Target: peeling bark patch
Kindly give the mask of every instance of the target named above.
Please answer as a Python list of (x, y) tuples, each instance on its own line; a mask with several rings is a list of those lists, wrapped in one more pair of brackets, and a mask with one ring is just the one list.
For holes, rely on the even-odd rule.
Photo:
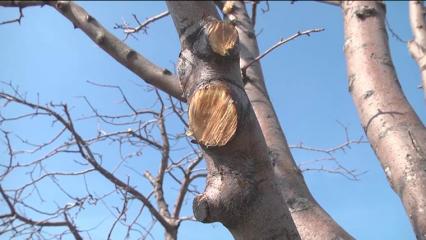
[(225, 146), (235, 134), (237, 128), (238, 116), (235, 104), (226, 85), (217, 83), (215, 84), (207, 85), (197, 90), (191, 98), (189, 109), (189, 123), (190, 129), (194, 136), (200, 144), (207, 146)]
[(364, 5), (354, 11), (354, 13), (359, 19), (363, 21), (364, 20), (369, 17), (371, 17), (377, 15), (377, 10), (373, 7)]
[(275, 166), (276, 164), (277, 159), (279, 156), (279, 154), (271, 149), (268, 150), (268, 155), (270, 159), (272, 166)]
[(352, 92), (354, 82), (356, 78), (355, 74), (350, 74), (348, 77), (348, 91), (351, 92)]
[(407, 182), (416, 181), (417, 177), (417, 176), (414, 170), (414, 165), (411, 160), (412, 159), (411, 155), (407, 154), (407, 160), (408, 163), (404, 170), (404, 172), (405, 178)]
[(384, 169), (385, 171), (385, 173), (389, 180), (390, 178), (391, 180), (392, 173), (389, 167), (388, 166)]
[(388, 66), (393, 69), (394, 67), (390, 56), (389, 55), (381, 56), (377, 56), (375, 53), (371, 53), (370, 56), (371, 59), (375, 60), (380, 63)]
[(291, 213), (305, 210), (309, 208), (309, 203), (308, 199), (304, 198), (292, 198), (287, 201), (287, 204)]
[(214, 52), (222, 56), (228, 55), (230, 51), (236, 46), (238, 39), (238, 33), (236, 29), (232, 24), (219, 21), (212, 21), (207, 27), (207, 31), (209, 44)]
[(366, 99), (373, 95), (374, 94), (374, 90), (368, 90), (368, 92), (367, 90), (363, 96), (364, 99)]

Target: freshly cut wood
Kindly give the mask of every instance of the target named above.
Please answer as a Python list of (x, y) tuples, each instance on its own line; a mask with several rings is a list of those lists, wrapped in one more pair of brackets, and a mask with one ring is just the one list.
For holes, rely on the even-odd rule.
[(236, 107), (229, 90), (225, 84), (216, 82), (212, 84), (206, 85), (197, 90), (193, 95), (190, 102), (189, 111), (189, 122), (190, 130), (197, 141), (204, 146), (222, 146), (228, 143), (235, 133), (237, 128), (238, 116)]
[(233, 11), (234, 1), (226, 1), (224, 5), (223, 6), (222, 10), (224, 14), (229, 14)]
[(222, 56), (228, 55), (230, 50), (234, 48), (237, 43), (238, 39), (238, 33), (235, 27), (230, 23), (229, 23), (216, 20), (209, 23), (207, 27), (208, 38), (209, 44), (214, 52)]

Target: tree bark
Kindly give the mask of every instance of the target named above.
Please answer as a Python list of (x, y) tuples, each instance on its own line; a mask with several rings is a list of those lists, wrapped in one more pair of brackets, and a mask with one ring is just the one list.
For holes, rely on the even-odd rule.
[(163, 239), (168, 240), (177, 240), (177, 238), (178, 228), (177, 227), (175, 228), (166, 229), (165, 232), (165, 238)]
[(417, 239), (426, 239), (426, 131), (425, 127), (408, 102), (402, 91), (391, 59), (384, 20), (386, 11), (384, 3), (380, 2), (360, 1), (344, 1), (342, 5), (344, 16), (345, 42), (345, 51), (348, 71), (349, 89), (351, 93), (365, 132), (375, 153), (380, 161), (392, 188), (399, 196), (409, 217), (416, 234)]
[(426, 98), (426, 30), (425, 13), (425, 9), (422, 1), (409, 1), (409, 16), (411, 28), (413, 33), (414, 39), (408, 42), (408, 48), (411, 55), (416, 62), (420, 69), (422, 81), (422, 87)]
[[(289, 212), (282, 199), (276, 185), (272, 167), (270, 163), (265, 142), (260, 127), (248, 98), (244, 91), (240, 73), (238, 39), (233, 40), (237, 33), (232, 24), (221, 22), (214, 5), (210, 2), (179, 2), (171, 1), (167, 3), (181, 41), (181, 50), (178, 66), (178, 72), (184, 94), (188, 101), (190, 112), (190, 128), (203, 150), (207, 164), (208, 173), (206, 191), (195, 198), (193, 206), (195, 218), (203, 222), (212, 222), (219, 221), (230, 230), (235, 239), (300, 239)], [(229, 132), (220, 131), (223, 124), (227, 124), (237, 118), (236, 131), (229, 136)], [(203, 125), (213, 124), (210, 129), (217, 129), (211, 138), (208, 131), (201, 131)], [(222, 111), (228, 113), (218, 118), (216, 113)]]
[[(244, 87), (255, 112), (268, 147), (269, 155), (271, 161), (274, 167), (274, 172), (282, 195), (288, 206), (299, 233), (302, 239), (354, 239), (337, 224), (321, 207), (315, 200), (309, 191), (302, 175), (296, 164), (288, 147), (287, 141), (279, 122), (267, 92), (260, 62), (257, 62), (248, 68), (246, 73), (247, 79)], [(235, 22), (239, 35), (241, 47), (240, 52), (240, 66), (242, 67), (259, 55), (259, 50), (254, 29), (243, 2), (236, 1), (232, 1), (232, 7), (228, 3), (227, 17)]]

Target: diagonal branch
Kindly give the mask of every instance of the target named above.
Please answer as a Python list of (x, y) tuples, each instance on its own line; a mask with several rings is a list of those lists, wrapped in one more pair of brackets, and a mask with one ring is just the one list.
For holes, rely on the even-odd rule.
[(241, 68), (243, 79), (246, 79), (247, 76), (246, 75), (247, 68), (249, 67), (256, 62), (259, 61), (268, 54), (277, 48), (286, 43), (303, 35), (310, 36), (311, 33), (324, 31), (324, 28), (315, 28), (317, 29), (312, 29), (300, 32), (300, 31), (296, 33), (285, 39), (282, 39), (264, 52), (249, 62)]
[(126, 35), (125, 39), (127, 39), (129, 35), (136, 33), (142, 30), (146, 33), (146, 28), (147, 30), (148, 25), (152, 23), (169, 15), (171, 14), (167, 11), (165, 11), (161, 13), (146, 19), (145, 21), (141, 23), (135, 14), (133, 14), (133, 17), (135, 20), (139, 25), (136, 27), (131, 27), (125, 22), (122, 24), (115, 24), (117, 25), (113, 28), (116, 29), (123, 29), (123, 30)]
[(92, 16), (81, 7), (74, 2), (62, 1), (0, 1), (0, 6), (9, 7), (15, 7), (42, 6), (46, 4), (54, 8), (72, 22), (75, 28), (79, 28), (100, 47), (111, 56), (142, 79), (176, 98), (180, 100), (185, 101), (182, 95), (178, 80), (169, 70), (161, 68), (152, 63), (140, 54), (121, 41), (107, 30)]
[(17, 212), (9, 198), (6, 194), (1, 185), (0, 188), (0, 193), (3, 199), (5, 200), (6, 204), (10, 211), (10, 214), (1, 215), (0, 218), (9, 217), (14, 217), (19, 220), (23, 222), (34, 226), (51, 227), (55, 227), (68, 226), (66, 222), (51, 222), (46, 220), (40, 221), (36, 221), (23, 216)]

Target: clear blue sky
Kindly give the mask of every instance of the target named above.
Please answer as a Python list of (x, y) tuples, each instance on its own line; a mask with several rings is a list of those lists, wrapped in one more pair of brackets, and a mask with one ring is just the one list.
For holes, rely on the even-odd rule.
[[(344, 132), (337, 121), (347, 126), (351, 137), (358, 138), (364, 134), (348, 90), (343, 45), (343, 31), (341, 10), (335, 7), (314, 2), (280, 2), (270, 1), (270, 11), (264, 14), (259, 10), (256, 28), (261, 52), (282, 38), (304, 29), (323, 27), (326, 31), (295, 40), (280, 48), (262, 60), (263, 70), (270, 95), (290, 144), (304, 143), (308, 145), (320, 147), (332, 147), (344, 141)], [(37, 92), (41, 103), (64, 102), (73, 107), (73, 113), (78, 116), (88, 110), (79, 96), (88, 96), (96, 106), (110, 112), (123, 111), (122, 107), (117, 107), (118, 95), (92, 86), (85, 81), (120, 85), (138, 107), (149, 107), (153, 97), (134, 84), (146, 84), (136, 76), (105, 53), (79, 30), (74, 30), (69, 21), (49, 7), (24, 9), (25, 16), (20, 26), (13, 24), (0, 26), (0, 81), (12, 81), (28, 94), (28, 99), (37, 100)], [(357, 239), (373, 240), (378, 239), (415, 239), (412, 230), (399, 199), (389, 186), (380, 165), (368, 144), (354, 146), (345, 153), (335, 154), (346, 168), (367, 172), (357, 181), (351, 181), (339, 175), (306, 171), (305, 178), (314, 196), (335, 220)], [(138, 40), (129, 37), (127, 43), (155, 63), (172, 70), (179, 51), (178, 39), (171, 18), (165, 18), (148, 27), (148, 35), (138, 34)], [(122, 39), (123, 33), (113, 29), (114, 23), (121, 23), (123, 18), (135, 25), (130, 14), (135, 13), (141, 20), (167, 9), (163, 2), (79, 2), (82, 6), (110, 31)], [(420, 74), (405, 45), (389, 35), (393, 58), (402, 87), (407, 97), (422, 119), (426, 121), (426, 112), (423, 92), (416, 87), (420, 82)], [(179, 234), (180, 239), (231, 239), (231, 235), (219, 224), (205, 224), (189, 222), (182, 224)], [(407, 15), (408, 10), (406, 2), (389, 2), (387, 12), (390, 25), (403, 39), (408, 40), (411, 36)], [(33, 140), (44, 139), (51, 135), (50, 123), (40, 119), (29, 122), (19, 122), (5, 126), (8, 130), (20, 133)], [(91, 228), (110, 215), (99, 207), (86, 214), (78, 224), (80, 228)], [(308, 161), (320, 156), (294, 149), (294, 156), (298, 162)], [(18, 14), (17, 9), (0, 9), (0, 21), (12, 18)], [(25, 177), (17, 175), (1, 183), (6, 187), (19, 185)], [(105, 231), (110, 225), (103, 225), (94, 230), (94, 239), (106, 238)], [(98, 124), (93, 120), (92, 125), (81, 126), (81, 131), (89, 137)], [(158, 223), (151, 234), (162, 240), (163, 232)], [(22, 109), (12, 108), (0, 109), (3, 114), (18, 114)], [(0, 145), (0, 161), (5, 161), (7, 150)], [(190, 215), (192, 199), (189, 198), (184, 213)], [(61, 161), (56, 167), (67, 167), (65, 156)], [(148, 152), (141, 157), (141, 161), (154, 157)], [(71, 191), (78, 190), (82, 187), (76, 183)], [(157, 162), (152, 162), (146, 168), (155, 168)], [(100, 149), (108, 155), (111, 149)], [(179, 126), (174, 123), (169, 123), (171, 128)], [(41, 189), (48, 195), (49, 189)], [(259, 7), (266, 8), (263, 2)], [(106, 156), (105, 164), (109, 164)]]

